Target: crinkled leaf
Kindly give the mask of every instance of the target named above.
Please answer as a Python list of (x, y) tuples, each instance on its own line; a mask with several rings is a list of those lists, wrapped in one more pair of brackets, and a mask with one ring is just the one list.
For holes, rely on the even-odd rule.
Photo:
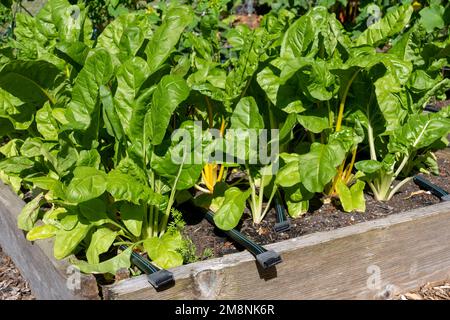
[(27, 240), (32, 241), (45, 239), (49, 238), (54, 237), (56, 233), (58, 230), (58, 228), (52, 225), (49, 225), (45, 224), (45, 225), (36, 226), (29, 231), (26, 236)]
[[(135, 98), (136, 100), (141, 86), (147, 78), (150, 72), (147, 62), (141, 58), (137, 57), (133, 57), (121, 65), (116, 75), (118, 84), (114, 99), (114, 110), (121, 124), (124, 131), (130, 136), (130, 123), (133, 112), (136, 107)], [(114, 119), (114, 116), (111, 117), (111, 111), (108, 110), (108, 115), (111, 120)]]
[(116, 170), (114, 170), (108, 173), (107, 180), (107, 191), (113, 196), (116, 201), (128, 201), (133, 203), (137, 205), (141, 205), (143, 201), (144, 202), (157, 206), (160, 205), (163, 200), (161, 195), (157, 194), (146, 185), (143, 184), (137, 180), (132, 175), (122, 173)]
[(13, 157), (5, 159), (0, 161), (0, 170), (10, 174), (20, 174), (22, 171), (33, 168), (34, 164), (34, 162), (26, 157), (20, 156), (15, 156), (17, 157)]
[(54, 245), (54, 255), (56, 259), (62, 259), (66, 257), (72, 253), (87, 235), (92, 225), (79, 221), (74, 228), (70, 230), (66, 230), (62, 229), (56, 232), (56, 235)]
[(370, 173), (374, 173), (381, 169), (383, 166), (383, 164), (375, 160), (363, 160), (355, 163), (355, 168), (365, 173), (372, 174)]
[(172, 50), (178, 42), (180, 37), (184, 30), (193, 20), (193, 12), (191, 8), (187, 6), (179, 6), (169, 9), (164, 18), (162, 23), (154, 33), (145, 50), (151, 73), (155, 71), (163, 64), (170, 54)]
[(365, 212), (365, 204), (364, 193), (363, 193), (365, 185), (363, 181), (359, 180), (353, 185), (349, 188), (340, 178), (336, 185), (336, 188), (344, 211), (349, 212), (356, 211), (361, 212)]
[(105, 201), (99, 198), (95, 198), (97, 199), (93, 199), (80, 203), (78, 206), (79, 211), (83, 217), (87, 219), (91, 223), (98, 226), (108, 222), (110, 220), (107, 214), (107, 209)]
[(344, 150), (336, 148), (330, 145), (326, 145), (318, 143), (313, 143), (311, 146), (310, 151), (306, 154), (299, 156), (299, 162), (300, 178), (306, 189), (312, 192), (322, 192), (326, 184), (330, 182), (337, 172), (336, 167), (344, 160), (345, 154)]
[(139, 237), (142, 231), (142, 226), (144, 218), (147, 213), (146, 211), (146, 207), (142, 205), (137, 205), (125, 202), (120, 205), (120, 217), (126, 227), (134, 236)]
[(38, 218), (39, 211), (41, 206), (41, 202), (45, 196), (41, 193), (29, 202), (22, 208), (21, 212), (18, 217), (18, 227), (22, 230), (26, 231), (30, 231), (34, 226)]
[(98, 49), (91, 54), (87, 59), (85, 65), (76, 78), (72, 93), (72, 99), (67, 108), (66, 117), (69, 123), (67, 125), (69, 128), (83, 130), (87, 130), (91, 124), (94, 111), (99, 107), (99, 92), (100, 86), (108, 83), (113, 73), (113, 67), (110, 55), (106, 50)]
[(108, 251), (111, 246), (114, 242), (117, 236), (117, 232), (113, 231), (108, 228), (98, 228), (93, 234), (88, 248), (86, 252), (87, 261), (91, 264), (96, 264), (100, 263), (100, 255)]
[(245, 207), (246, 201), (250, 194), (252, 190), (242, 191), (236, 187), (232, 187), (225, 191), (223, 205), (214, 213), (214, 221), (217, 227), (223, 230), (230, 230), (237, 226), (243, 214)]
[(14, 96), (25, 102), (40, 105), (49, 100), (53, 102), (55, 99), (50, 91), (57, 86), (62, 78), (58, 77), (60, 74), (60, 70), (54, 65), (46, 61), (24, 61), (16, 60), (5, 65), (0, 71), (0, 87)]
[(177, 251), (182, 248), (183, 244), (183, 240), (181, 234), (178, 232), (165, 233), (162, 237), (155, 237), (148, 239), (144, 241), (144, 247), (149, 256), (154, 263), (160, 267), (165, 269), (179, 266), (183, 264), (183, 256)]
[(406, 4), (398, 7), (397, 9), (389, 11), (381, 20), (373, 24), (367, 28), (364, 32), (360, 34), (356, 40), (356, 45), (363, 45), (367, 44), (373, 46), (381, 44), (389, 38), (403, 30), (409, 21), (413, 12), (413, 8), (410, 4)]
[(58, 140), (58, 132), (59, 130), (57, 121), (53, 118), (52, 109), (50, 103), (46, 102), (43, 107), (36, 112), (36, 123), (37, 129), (42, 136), (47, 140)]
[(264, 129), (264, 121), (259, 111), (258, 107), (254, 98), (252, 97), (243, 97), (236, 106), (231, 117), (231, 128), (236, 129)]
[(394, 132), (390, 141), (388, 147), (391, 152), (410, 152), (430, 145), (450, 132), (450, 119), (441, 117), (439, 115), (427, 114), (422, 114), (418, 115), (412, 115), (404, 125)]
[(66, 190), (66, 200), (72, 203), (80, 203), (92, 199), (96, 198), (100, 196), (105, 192), (107, 180), (104, 172), (92, 167), (77, 167), (74, 171), (74, 176)]
[(79, 260), (71, 262), (82, 271), (80, 272), (87, 273), (95, 273), (93, 274), (109, 273), (114, 275), (118, 270), (123, 269), (128, 269), (131, 264), (130, 260), (132, 252), (132, 248), (130, 247), (125, 250), (111, 259), (95, 264), (89, 264), (88, 262)]
[(184, 79), (178, 76), (170, 75), (165, 75), (158, 84), (152, 98), (152, 106), (150, 111), (150, 116), (148, 120), (147, 126), (149, 130), (149, 136), (153, 145), (157, 145), (161, 143), (164, 137), (171, 118), (173, 113), (181, 102), (185, 100), (189, 95), (189, 88)]

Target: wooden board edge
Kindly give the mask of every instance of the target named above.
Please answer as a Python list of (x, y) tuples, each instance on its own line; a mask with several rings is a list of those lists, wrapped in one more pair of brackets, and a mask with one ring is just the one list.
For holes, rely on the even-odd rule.
[(82, 274), (70, 264), (69, 259), (58, 260), (53, 257), (53, 239), (42, 240), (31, 242), (26, 239), (24, 232), (18, 229), (17, 224), (17, 217), (20, 213), (22, 208), (25, 204), (7, 185), (0, 181), (0, 244), (6, 254), (10, 257), (23, 276), (29, 283), (32, 292), (37, 299), (66, 299), (70, 300), (89, 299), (99, 299), (99, 292), (95, 277), (91, 275)]
[[(412, 210), (402, 213), (391, 215), (385, 218), (365, 222), (329, 231), (315, 233), (275, 243), (265, 247), (279, 252), (282, 256), (292, 252), (298, 252), (305, 249), (309, 249), (344, 238), (350, 237), (377, 230), (381, 230), (388, 229), (401, 224), (415, 223), (438, 216), (443, 215), (450, 217), (450, 202), (445, 202), (434, 205)], [(174, 274), (177, 285), (191, 287), (193, 291), (199, 285), (198, 280), (199, 276), (216, 271), (220, 273), (225, 269), (240, 266), (254, 265), (254, 259), (252, 255), (247, 252), (242, 252), (224, 256), (224, 257), (199, 262), (171, 269)], [(106, 299), (117, 299), (132, 293), (134, 291), (138, 292), (147, 290), (149, 297), (157, 298), (158, 294), (148, 283), (145, 276), (139, 276), (134, 278), (124, 280), (112, 285), (102, 286), (103, 297)]]

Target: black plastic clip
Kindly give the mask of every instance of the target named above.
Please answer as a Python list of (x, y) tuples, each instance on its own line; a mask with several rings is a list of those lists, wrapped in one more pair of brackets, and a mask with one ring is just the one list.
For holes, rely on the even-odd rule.
[(417, 175), (413, 177), (413, 181), (422, 189), (429, 191), (434, 195), (438, 197), (441, 201), (450, 201), (450, 194), (446, 191), (422, 177)]
[[(156, 289), (161, 289), (161, 288), (174, 282), (174, 278), (172, 273), (164, 269), (159, 269), (149, 261), (137, 253), (132, 251), (131, 258), (131, 262), (147, 275), (147, 279), (152, 286)], [(120, 248), (121, 250), (125, 250), (128, 248), (124, 245), (121, 245)]]
[(274, 230), (278, 233), (283, 232), (290, 230), (291, 224), (290, 225), (290, 220), (286, 217), (285, 212), (285, 210), (281, 204), (281, 203), (278, 197), (275, 197), (275, 205), (277, 221), (274, 226)]
[(260, 266), (261, 266), (265, 269), (267, 269), (276, 265), (282, 262), (282, 260), (279, 254), (272, 250), (269, 250), (262, 253), (256, 255), (255, 257)]
[(432, 113), (436, 113), (440, 111), (440, 110), (437, 106), (431, 105), (430, 106), (429, 104), (425, 106), (424, 110)]
[(147, 279), (152, 286), (156, 289), (159, 289), (174, 282), (174, 278), (172, 273), (164, 269), (161, 269), (154, 273), (148, 274), (147, 275)]
[[(228, 231), (223, 231), (225, 234), (245, 248), (251, 253), (255, 256), (257, 262), (263, 269), (267, 269), (276, 265), (277, 264), (282, 262), (280, 255), (276, 252), (272, 250), (268, 250), (252, 241), (237, 230), (233, 229)], [(205, 211), (205, 217), (208, 222), (215, 226), (213, 217), (214, 213), (210, 210)]]

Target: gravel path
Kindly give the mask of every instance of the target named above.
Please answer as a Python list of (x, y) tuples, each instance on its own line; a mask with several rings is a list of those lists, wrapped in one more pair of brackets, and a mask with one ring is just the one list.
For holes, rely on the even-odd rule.
[(0, 246), (0, 300), (31, 300), (35, 299), (31, 292), (27, 282), (23, 279), (20, 273), (13, 263), (11, 259), (3, 252)]

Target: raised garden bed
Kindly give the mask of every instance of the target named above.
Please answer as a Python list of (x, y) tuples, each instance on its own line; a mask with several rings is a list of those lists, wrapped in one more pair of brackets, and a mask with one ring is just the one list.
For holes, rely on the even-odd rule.
[[(0, 43), (0, 86), (0, 178), (14, 193), (3, 186), (0, 242), (28, 279), (38, 298), (72, 299), (125, 298), (382, 298), (441, 276), (449, 270), (447, 255), (448, 204), (437, 204), (449, 194), (434, 187), (434, 195), (420, 193), (413, 181), (433, 189), (419, 174), (442, 174), (435, 182), (448, 191), (449, 160), (437, 152), (448, 147), (450, 108), (444, 100), (450, 81), (443, 72), (450, 63), (448, 27), (427, 21), (427, 8), (420, 10), (408, 4), (394, 6), (378, 22), (353, 29), (326, 7), (315, 7), (305, 12), (271, 11), (253, 21), (236, 21), (236, 16), (223, 14), (225, 4), (210, 7), (169, 4), (121, 14), (100, 31), (93, 27), (88, 8), (61, 0), (49, 0), (35, 18), (18, 12), (10, 30), (14, 40)], [(275, 210), (282, 227), (288, 214), (293, 223), (290, 230), (275, 230)], [(240, 251), (244, 245), (256, 258)], [(447, 4), (438, 11), (447, 12)]]
[[(25, 239), (23, 232), (16, 229), (17, 217), (24, 203), (7, 186), (0, 184), (0, 244), (12, 258), (23, 275), (29, 282), (35, 296), (39, 299), (99, 299), (99, 292), (103, 299), (322, 299), (374, 299), (387, 298), (433, 281), (438, 281), (450, 277), (450, 202), (444, 202), (333, 230), (313, 233), (265, 246), (280, 253), (284, 262), (269, 270), (261, 270), (248, 252), (233, 253), (222, 257), (194, 263), (172, 269), (175, 277), (175, 285), (157, 292), (148, 282), (145, 276), (140, 276), (97, 288), (95, 277), (91, 275), (82, 275), (79, 289), (69, 290), (73, 272), (67, 260), (57, 261), (52, 254), (52, 239), (31, 243)], [(441, 153), (441, 157), (448, 157), (448, 150)]]

